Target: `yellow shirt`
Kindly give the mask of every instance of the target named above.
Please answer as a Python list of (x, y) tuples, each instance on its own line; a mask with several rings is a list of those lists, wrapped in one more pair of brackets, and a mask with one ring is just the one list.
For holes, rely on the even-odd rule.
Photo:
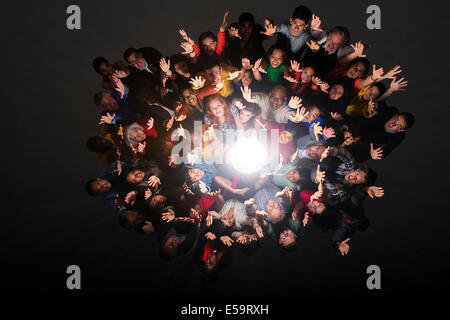
[[(232, 80), (227, 80), (227, 77), (228, 79), (230, 73), (238, 70), (240, 70), (236, 68), (225, 64), (220, 64), (220, 65), (222, 69), (222, 79), (224, 82), (223, 88), (218, 92), (216, 92), (225, 98), (226, 98), (232, 94), (234, 90), (234, 81)], [(206, 79), (205, 72), (201, 72), (196, 75), (199, 75), (205, 79)], [(207, 79), (204, 86), (208, 87), (212, 86), (212, 85)]]
[(363, 100), (363, 97), (366, 91), (371, 88), (372, 85), (369, 85), (359, 91), (357, 95), (352, 98), (349, 103), (346, 110), (346, 114), (351, 117), (359, 117), (363, 116), (366, 118), (370, 118), (376, 115), (377, 113), (376, 111), (372, 112), (371, 116), (369, 116), (368, 107), (368, 101)]

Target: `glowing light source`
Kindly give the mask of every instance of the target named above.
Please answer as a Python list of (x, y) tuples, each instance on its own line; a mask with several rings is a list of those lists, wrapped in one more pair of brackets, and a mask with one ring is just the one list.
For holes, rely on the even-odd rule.
[(234, 168), (240, 172), (245, 173), (252, 173), (257, 171), (262, 168), (266, 161), (267, 157), (265, 147), (257, 139), (253, 138), (245, 137), (247, 138), (240, 138), (232, 147), (229, 154), (229, 159)]

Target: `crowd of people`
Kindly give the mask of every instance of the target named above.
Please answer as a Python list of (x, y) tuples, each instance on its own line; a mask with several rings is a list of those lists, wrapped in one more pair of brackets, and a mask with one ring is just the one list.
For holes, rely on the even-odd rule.
[[(181, 52), (167, 57), (152, 47), (126, 48), (122, 59), (113, 63), (103, 57), (93, 59), (93, 68), (100, 75), (102, 91), (96, 93), (93, 100), (99, 111), (100, 132), (87, 140), (87, 149), (96, 153), (105, 166), (101, 173), (86, 183), (86, 193), (101, 198), (106, 206), (118, 217), (121, 226), (152, 237), (160, 243), (160, 256), (166, 260), (194, 249), (204, 277), (213, 278), (225, 263), (233, 246), (252, 251), (261, 241), (272, 240), (284, 250), (293, 251), (301, 241), (303, 229), (314, 225), (331, 234), (331, 243), (342, 256), (349, 253), (351, 239), (356, 232), (365, 230), (370, 223), (364, 213), (364, 199), (383, 197), (383, 188), (376, 184), (377, 173), (366, 165), (366, 161), (383, 161), (405, 139), (406, 133), (414, 124), (414, 116), (389, 105), (387, 100), (395, 91), (404, 91), (407, 85), (400, 66), (385, 68), (370, 61), (367, 56), (369, 45), (361, 41), (351, 43), (349, 30), (343, 26), (336, 26), (326, 31), (320, 18), (304, 6), (297, 6), (287, 22), (277, 23), (271, 18), (266, 18), (263, 25), (256, 23), (253, 14), (246, 12), (240, 14), (238, 22), (229, 24), (227, 11), (217, 32), (202, 32), (195, 42), (186, 30), (179, 30)], [(240, 172), (232, 164), (216, 161), (229, 153), (231, 146), (217, 137), (231, 130), (236, 138), (253, 136), (262, 131), (276, 131), (277, 153), (270, 149), (265, 165), (254, 172)], [(181, 140), (189, 148), (174, 152)], [(266, 51), (263, 43), (270, 38), (274, 44)]]

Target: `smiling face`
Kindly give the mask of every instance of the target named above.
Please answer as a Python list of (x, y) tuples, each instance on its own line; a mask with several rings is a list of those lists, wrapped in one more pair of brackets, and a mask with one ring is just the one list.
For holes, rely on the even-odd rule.
[(286, 130), (283, 130), (279, 135), (279, 143), (282, 144), (286, 144), (290, 143), (293, 139), (293, 134), (290, 132)]
[(208, 81), (209, 82), (213, 85), (216, 85), (222, 78), (222, 68), (219, 66), (217, 65), (213, 67), (205, 70), (205, 76)]
[(128, 64), (131, 66), (136, 68), (140, 70), (144, 70), (146, 66), (146, 64), (145, 60), (140, 52), (136, 53), (137, 52), (132, 52), (129, 56), (127, 60)]
[(294, 18), (293, 20), (291, 17), (290, 22), (290, 27), (291, 33), (295, 36), (296, 36), (302, 33), (308, 26), (305, 22), (305, 21), (298, 18)]
[(204, 175), (205, 174), (204, 171), (197, 168), (190, 168), (188, 171), (188, 175), (192, 183), (195, 183), (201, 180), (201, 179)]
[(372, 98), (373, 100), (375, 99), (379, 96), (380, 92), (378, 88), (379, 87), (373, 86), (371, 87), (365, 91), (364, 96), (363, 94), (363, 99), (366, 101), (370, 101)]
[(356, 79), (362, 77), (362, 75), (366, 72), (364, 64), (362, 62), (358, 62), (354, 64), (347, 70), (346, 75), (348, 78), (352, 79)]
[(127, 182), (131, 184), (138, 184), (144, 180), (145, 174), (143, 171), (139, 170), (134, 170), (130, 172), (129, 172), (126, 177)]
[(180, 61), (174, 64), (174, 68), (175, 72), (176, 72), (181, 75), (187, 78), (191, 78), (189, 77), (191, 76), (189, 71), (189, 67), (185, 61)]
[(330, 53), (335, 51), (341, 48), (344, 42), (344, 36), (339, 33), (335, 32), (333, 33), (332, 33), (328, 36), (325, 48), (326, 51)]
[(292, 182), (293, 183), (297, 184), (300, 181), (301, 177), (299, 171), (296, 169), (294, 169), (289, 171), (285, 174), (285, 178)]
[(319, 118), (320, 116), (320, 110), (315, 106), (310, 106), (308, 109), (308, 114), (305, 116), (303, 121), (304, 121), (308, 122), (313, 121)]
[(285, 89), (277, 86), (273, 88), (269, 95), (269, 99), (270, 105), (272, 110), (276, 110), (278, 109), (286, 103), (287, 98), (287, 94)]
[(194, 91), (189, 88), (187, 88), (181, 92), (181, 97), (183, 100), (183, 101), (189, 105), (197, 105), (197, 98), (194, 92)]
[(131, 141), (139, 143), (145, 140), (146, 138), (146, 136), (144, 132), (141, 128), (133, 128), (130, 133), (130, 139)]
[(364, 183), (366, 181), (367, 175), (365, 172), (359, 169), (345, 175), (345, 180), (351, 184), (354, 185), (356, 185)]
[(306, 204), (306, 207), (308, 211), (308, 212), (314, 215), (315, 214), (320, 214), (326, 209), (326, 205), (322, 202), (316, 201), (311, 201)]
[(114, 73), (114, 69), (113, 69), (112, 65), (106, 62), (104, 62), (100, 64), (99, 69), (99, 73), (104, 76), (109, 76), (113, 74)]
[(309, 83), (314, 75), (315, 73), (314, 69), (311, 67), (308, 67), (304, 68), (301, 74), (301, 83), (304, 84)]
[(249, 70), (245, 72), (243, 78), (241, 80), (242, 86), (247, 87), (249, 87), (253, 81), (253, 74), (251, 70)]
[(213, 38), (208, 37), (204, 39), (203, 39), (200, 45), (204, 53), (210, 56), (215, 54), (217, 43)]
[(319, 161), (321, 156), (325, 149), (325, 146), (321, 144), (317, 144), (319, 145), (315, 145), (308, 148), (306, 152), (308, 156), (312, 159), (316, 161)]
[(293, 231), (289, 229), (285, 229), (280, 233), (279, 240), (279, 244), (283, 246), (283, 247), (287, 247), (290, 245), (291, 245), (296, 242), (296, 235)]
[(250, 36), (253, 31), (254, 23), (253, 23), (249, 21), (243, 21), (239, 23), (239, 33), (242, 37), (244, 41), (247, 41), (250, 37)]
[(283, 62), (284, 58), (284, 54), (281, 50), (277, 49), (274, 49), (269, 57), (269, 59), (270, 65), (274, 68), (276, 68), (280, 66)]
[(100, 105), (101, 106), (103, 110), (111, 111), (115, 111), (116, 110), (120, 107), (117, 101), (109, 94), (104, 94), (101, 100)]
[(390, 131), (399, 132), (405, 131), (406, 125), (406, 121), (404, 116), (400, 115), (395, 115), (385, 123), (385, 129)]
[(344, 91), (344, 87), (342, 85), (339, 84), (333, 85), (329, 91), (329, 99), (335, 101), (339, 99), (343, 96)]
[(104, 179), (98, 178), (92, 182), (90, 186), (90, 190), (91, 189), (93, 193), (98, 194), (103, 194), (109, 191), (111, 187), (111, 183)]
[(221, 221), (225, 226), (229, 227), (233, 226), (235, 222), (234, 214), (234, 210), (232, 207), (228, 212), (221, 217)]
[(207, 107), (210, 111), (215, 117), (220, 119), (224, 117), (225, 113), (224, 109), (226, 106), (224, 105), (222, 100), (215, 98), (209, 100)]
[(266, 205), (266, 210), (268, 214), (269, 219), (273, 222), (275, 222), (279, 221), (282, 217), (282, 211), (280, 205), (272, 199), (268, 201)]
[(247, 123), (252, 117), (253, 115), (254, 114), (244, 109), (242, 109), (241, 111), (240, 109), (239, 118), (240, 122), (244, 124), (245, 123)]

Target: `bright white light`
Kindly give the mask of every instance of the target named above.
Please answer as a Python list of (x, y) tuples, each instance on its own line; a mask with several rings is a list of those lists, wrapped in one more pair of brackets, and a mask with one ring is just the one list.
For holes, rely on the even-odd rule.
[(258, 140), (254, 138), (247, 138), (240, 138), (232, 147), (229, 154), (230, 161), (234, 168), (240, 172), (245, 173), (251, 173), (255, 172), (261, 168), (266, 161), (266, 151), (264, 147)]

